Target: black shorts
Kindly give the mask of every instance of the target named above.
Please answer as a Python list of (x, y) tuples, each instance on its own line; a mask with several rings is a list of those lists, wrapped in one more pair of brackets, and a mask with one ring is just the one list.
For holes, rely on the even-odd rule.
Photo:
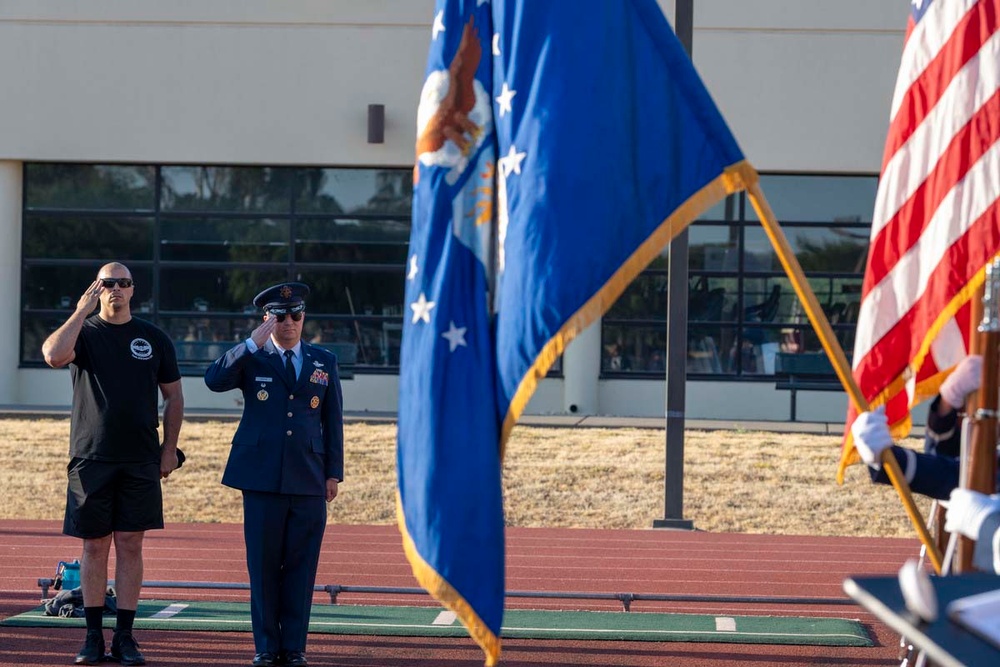
[(68, 465), (67, 499), (63, 530), (63, 534), (86, 539), (105, 537), (115, 531), (141, 531), (163, 528), (162, 494), (160, 483), (160, 466), (159, 462), (141, 463), (122, 463), (73, 458)]

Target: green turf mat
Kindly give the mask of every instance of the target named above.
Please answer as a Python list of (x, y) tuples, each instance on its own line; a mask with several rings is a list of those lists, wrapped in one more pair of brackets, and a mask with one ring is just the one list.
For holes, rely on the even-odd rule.
[[(872, 642), (858, 621), (841, 619), (771, 616), (732, 616), (628, 612), (550, 611), (506, 610), (502, 635), (509, 638), (708, 642), (842, 646), (873, 646)], [(466, 636), (466, 632), (452, 613), (437, 607), (362, 606), (351, 605), (314, 605), (309, 629), (313, 633), (451, 637)], [(249, 604), (236, 602), (140, 601), (135, 628), (165, 630), (250, 631)], [(0, 625), (28, 627), (84, 627), (84, 620), (45, 616), (42, 606), (4, 620)], [(113, 627), (114, 617), (105, 617), (106, 627)]]

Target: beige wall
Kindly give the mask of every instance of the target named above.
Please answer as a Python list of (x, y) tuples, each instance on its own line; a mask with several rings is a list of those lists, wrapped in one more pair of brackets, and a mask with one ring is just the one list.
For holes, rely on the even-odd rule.
[(832, 3), (816, 0), (699, 0), (695, 3), (694, 62), (750, 162), (761, 170), (879, 172), (891, 98), (902, 47), (907, 10), (905, 3), (875, 2), (859, 0)]
[[(367, 0), (326, 2), (295, 0), (221, 0), (205, 1), (99, 0), (71, 3), (42, 0), (0, 2), (0, 85), (5, 103), (0, 108), (0, 159), (362, 165), (404, 165), (412, 163), (416, 105), (423, 74), (432, 4), (431, 0)], [(366, 144), (367, 105), (373, 103), (386, 105), (386, 144)]]

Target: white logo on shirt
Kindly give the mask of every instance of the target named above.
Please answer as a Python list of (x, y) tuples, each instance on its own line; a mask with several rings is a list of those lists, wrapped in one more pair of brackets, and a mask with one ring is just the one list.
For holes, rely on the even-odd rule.
[(140, 360), (149, 360), (152, 356), (152, 348), (149, 342), (142, 338), (137, 338), (130, 342), (130, 347), (133, 357)]

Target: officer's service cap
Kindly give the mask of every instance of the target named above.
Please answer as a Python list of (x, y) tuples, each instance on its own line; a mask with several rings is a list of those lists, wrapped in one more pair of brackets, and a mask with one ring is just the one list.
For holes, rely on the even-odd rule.
[(271, 308), (292, 307), (303, 303), (305, 298), (310, 293), (310, 288), (305, 284), (297, 282), (286, 282), (269, 287), (258, 294), (253, 300), (254, 305), (264, 310), (270, 310)]

